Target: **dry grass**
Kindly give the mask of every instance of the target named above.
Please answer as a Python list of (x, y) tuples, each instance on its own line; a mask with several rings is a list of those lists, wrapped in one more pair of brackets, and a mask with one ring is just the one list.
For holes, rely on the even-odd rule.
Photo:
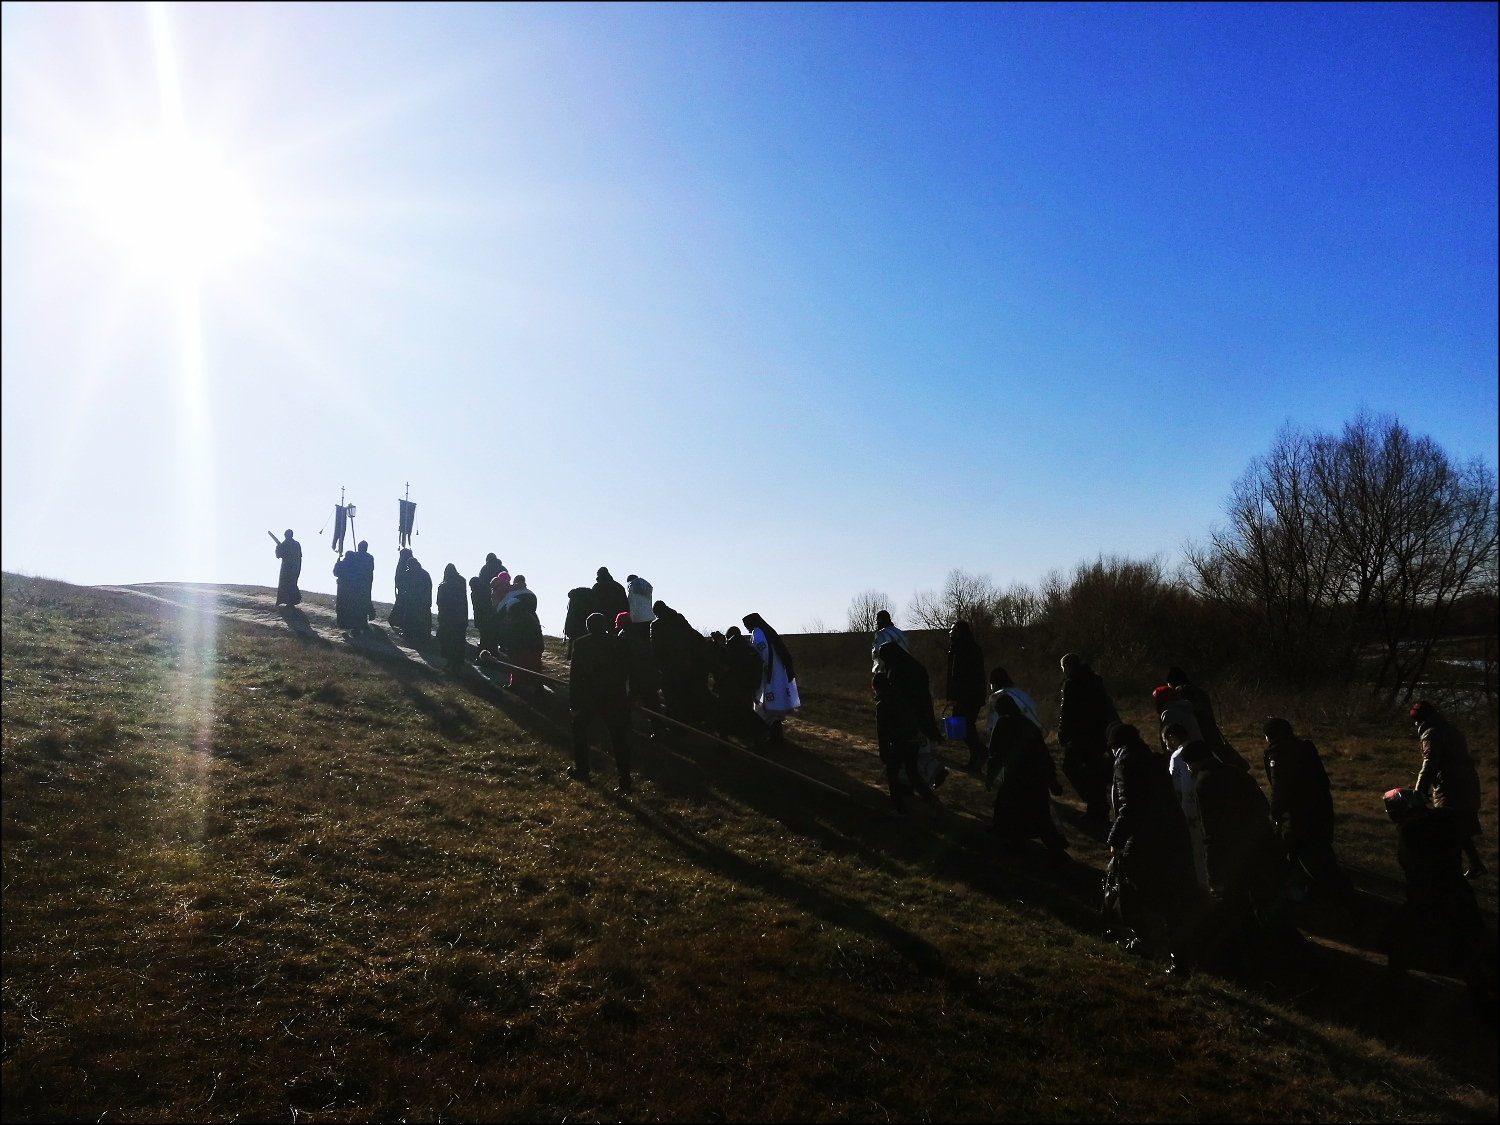
[(828, 775), (857, 795), (843, 804), (720, 751), (684, 744), (639, 750), (641, 786), (629, 799), (566, 783), (558, 709), (497, 693), (483, 682), (239, 622), (220, 621), (215, 646), (201, 642), (201, 617), (132, 597), (6, 575), (4, 593), (4, 1117), (18, 1119), (854, 1118), (1494, 1119), (1494, 1028), (1463, 1031), (1479, 1050), (1423, 1059), (1395, 1035), (1348, 1029), (1206, 974), (1182, 985), (1089, 936), (1088, 854), (1064, 872), (997, 862), (963, 809), (984, 799), (967, 777), (949, 784), (949, 812), (896, 823), (858, 782), (875, 777), (862, 699), (816, 684), (786, 761)]

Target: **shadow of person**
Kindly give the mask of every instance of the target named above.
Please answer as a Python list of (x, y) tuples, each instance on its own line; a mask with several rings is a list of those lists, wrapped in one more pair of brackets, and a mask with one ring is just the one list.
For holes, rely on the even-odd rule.
[(314, 636), (315, 632), (311, 623), (305, 613), (297, 606), (278, 606), (277, 613), (294, 633), (301, 637), (310, 638)]

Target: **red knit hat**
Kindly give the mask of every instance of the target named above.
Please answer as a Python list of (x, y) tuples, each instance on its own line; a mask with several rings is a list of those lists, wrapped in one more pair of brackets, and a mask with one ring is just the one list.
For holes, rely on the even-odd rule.
[(1181, 698), (1180, 693), (1177, 688), (1169, 685), (1161, 685), (1153, 691), (1153, 700), (1159, 707), (1168, 703), (1175, 702)]
[(622, 631), (626, 624), (630, 623), (630, 615), (628, 611), (622, 611), (615, 616), (614, 627), (617, 632)]

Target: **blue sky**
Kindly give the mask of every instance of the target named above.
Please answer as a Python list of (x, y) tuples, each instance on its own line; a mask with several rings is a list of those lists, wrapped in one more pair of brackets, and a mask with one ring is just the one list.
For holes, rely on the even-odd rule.
[[(165, 6), (58, 6), (4, 5), (2, 565), (88, 583), (186, 579), (275, 583), (268, 529), (295, 528), (307, 548), (306, 586), (329, 591), (333, 556), (317, 533), (344, 484), (385, 574), (394, 562), (395, 502), (408, 480), (419, 506), (417, 553), (435, 575), (451, 560), (468, 576), (493, 549), (540, 592), (545, 626), (560, 626), (565, 592), (603, 566), (642, 574), (703, 629), (757, 610), (782, 629), (841, 621), (851, 594), (875, 586), (902, 603), (958, 565), (1008, 582), (1108, 552), (1172, 555), (1210, 526), (1231, 483), (1285, 421), (1332, 429), (1360, 408), (1393, 412), (1458, 455), (1495, 463), (1497, 436), (1497, 14), (1494, 5), (1080, 6)], [(137, 151), (164, 128), (163, 46), (166, 31), (186, 130), (253, 202), (254, 234), (220, 256), (164, 265), (141, 240), (104, 153)]]

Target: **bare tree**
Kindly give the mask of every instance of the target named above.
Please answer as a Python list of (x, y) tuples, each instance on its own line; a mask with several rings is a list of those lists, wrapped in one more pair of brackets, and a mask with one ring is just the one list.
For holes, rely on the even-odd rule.
[(1306, 434), (1284, 427), (1267, 456), (1254, 460), (1227, 503), (1228, 525), (1212, 532), (1208, 546), (1188, 550), (1188, 566), (1196, 589), (1232, 611), (1259, 636), (1276, 672), (1298, 675), (1335, 672), (1370, 674), (1376, 691), (1391, 702), (1414, 693), (1456, 602), (1495, 589), (1497, 542), (1495, 475), (1478, 460), (1456, 465), (1432, 439), (1414, 436), (1394, 418), (1360, 414), (1338, 434)]
[(891, 599), (884, 592), (872, 589), (868, 589), (854, 596), (847, 610), (847, 631), (872, 633), (877, 629), (876, 620), (877, 614), (883, 610), (890, 612), (892, 607)]
[(963, 620), (977, 626), (989, 625), (993, 619), (993, 606), (998, 593), (989, 575), (975, 575), (955, 567), (947, 576), (941, 591), (921, 591), (914, 594), (905, 615), (915, 628), (948, 629), (958, 621)]

